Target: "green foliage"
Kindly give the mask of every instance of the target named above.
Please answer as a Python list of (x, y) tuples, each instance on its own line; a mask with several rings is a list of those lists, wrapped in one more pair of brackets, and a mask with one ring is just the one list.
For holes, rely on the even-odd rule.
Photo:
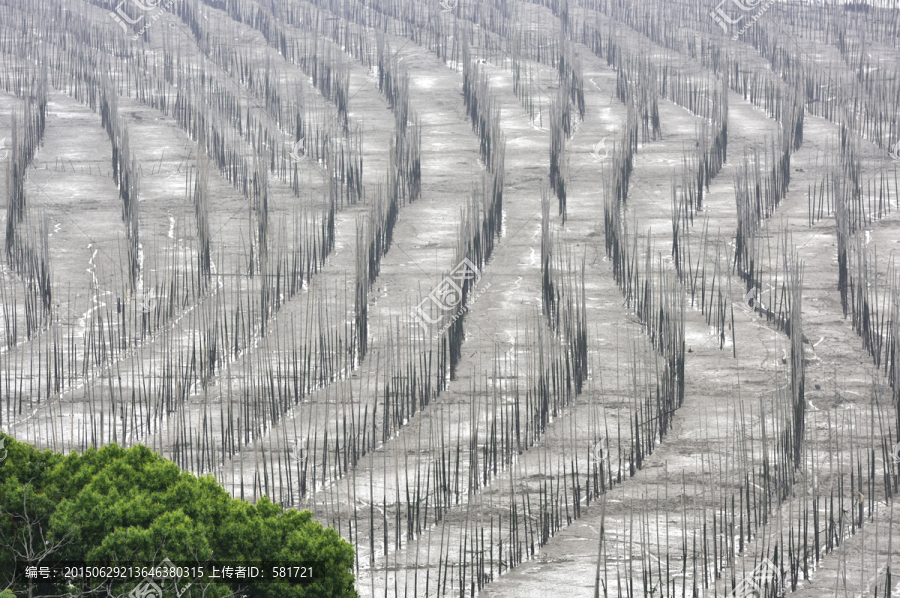
[[(325, 529), (306, 511), (284, 510), (264, 497), (255, 505), (231, 497), (211, 476), (195, 477), (141, 445), (127, 450), (114, 445), (69, 456), (41, 450), (6, 437), (7, 459), (0, 464), (0, 588), (12, 584), (17, 595), (28, 595), (29, 581), (20, 576), (12, 580), (15, 565), (53, 565), (62, 561), (159, 564), (166, 558), (177, 564), (204, 566), (207, 573), (216, 565), (269, 561), (284, 566), (313, 565), (313, 582), (303, 585), (275, 583), (242, 584), (197, 580), (184, 592), (188, 579), (179, 583), (182, 598), (245, 595), (252, 598), (356, 597), (352, 572), (353, 548), (332, 529)], [(82, 589), (35, 582), (32, 595), (91, 595)], [(113, 595), (126, 596), (138, 583), (113, 585)], [(164, 596), (176, 596), (172, 582), (163, 583)], [(106, 595), (106, 589), (93, 595)]]

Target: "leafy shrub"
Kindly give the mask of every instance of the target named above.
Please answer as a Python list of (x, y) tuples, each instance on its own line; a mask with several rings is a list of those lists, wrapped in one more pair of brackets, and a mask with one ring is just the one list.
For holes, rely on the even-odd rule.
[(253, 583), (203, 579), (157, 580), (165, 597), (181, 594), (181, 598), (240, 596), (255, 598), (355, 597), (352, 546), (314, 520), (310, 511), (284, 510), (264, 496), (256, 505), (231, 497), (211, 475), (196, 477), (141, 445), (126, 450), (114, 444), (67, 456), (5, 438), (8, 456), (0, 465), (0, 587), (11, 587), (17, 595), (105, 595), (126, 596), (145, 580), (111, 584), (109, 580), (77, 587), (25, 578), (25, 566), (56, 566), (64, 562), (159, 565), (165, 558), (180, 566), (203, 566), (207, 576), (215, 566), (249, 563), (268, 564), (268, 575), (274, 563), (282, 567), (312, 566), (312, 581), (302, 585), (279, 582)]

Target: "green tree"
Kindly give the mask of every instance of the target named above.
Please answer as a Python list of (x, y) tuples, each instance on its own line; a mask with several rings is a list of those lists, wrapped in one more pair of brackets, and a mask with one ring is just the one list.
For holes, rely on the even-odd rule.
[[(275, 582), (249, 584), (204, 580), (181, 580), (177, 588), (169, 581), (161, 585), (165, 596), (204, 597), (299, 598), (354, 597), (353, 548), (332, 529), (325, 529), (306, 511), (284, 510), (264, 496), (256, 505), (233, 498), (210, 476), (195, 477), (141, 445), (126, 450), (115, 445), (66, 456), (7, 439), (8, 457), (0, 467), (0, 571), (12, 571), (19, 564), (18, 576), (13, 580), (10, 572), (1, 584), (27, 596), (107, 594), (106, 584), (86, 584), (74, 589), (59, 583), (42, 585), (22, 578), (23, 565), (51, 565), (65, 561), (160, 564), (165, 558), (178, 565), (204, 566), (208, 575), (213, 565), (268, 562), (291, 567), (312, 566), (312, 579), (303, 585)], [(114, 595), (125, 595), (139, 583), (113, 585)]]

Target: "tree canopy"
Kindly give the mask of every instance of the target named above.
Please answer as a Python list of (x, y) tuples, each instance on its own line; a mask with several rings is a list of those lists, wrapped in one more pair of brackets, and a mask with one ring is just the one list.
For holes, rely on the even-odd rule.
[[(160, 565), (165, 559), (179, 566), (204, 566), (205, 578), (182, 577), (176, 585), (172, 579), (156, 581), (164, 596), (182, 596), (270, 598), (355, 597), (353, 569), (353, 547), (332, 530), (315, 521), (309, 511), (285, 510), (264, 497), (255, 505), (230, 496), (211, 475), (195, 477), (141, 444), (126, 450), (114, 444), (67, 455), (37, 449), (6, 436), (7, 458), (0, 462), (0, 589), (9, 588), (19, 596), (78, 596), (105, 595), (126, 596), (143, 582), (139, 579), (113, 584), (105, 579), (66, 584), (62, 578), (52, 582), (25, 577), (25, 567), (55, 567), (67, 563), (90, 563)], [(312, 569), (303, 584), (274, 581), (251, 583), (210, 578), (212, 566), (267, 564), (266, 576), (271, 579), (273, 566), (290, 567), (296, 577)]]

